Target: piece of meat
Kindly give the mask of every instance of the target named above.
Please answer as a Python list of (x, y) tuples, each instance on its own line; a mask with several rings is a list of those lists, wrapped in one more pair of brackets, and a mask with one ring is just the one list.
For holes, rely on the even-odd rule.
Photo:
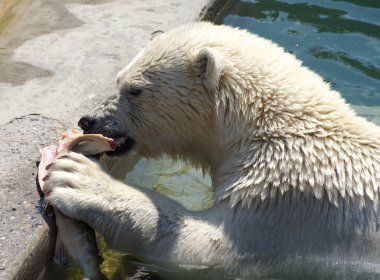
[(44, 191), (43, 187), (44, 185), (43, 179), (47, 176), (48, 172), (49, 171), (45, 168), (48, 166), (54, 161), (57, 155), (57, 148), (56, 144), (51, 146), (43, 147), (40, 148), (41, 159), (40, 163), (38, 167), (38, 176), (39, 184), (41, 188), (42, 191)]
[(57, 151), (59, 153), (65, 149), (84, 154), (85, 155), (91, 155), (98, 154), (103, 152), (115, 150), (117, 146), (121, 144), (120, 142), (126, 139), (122, 138), (117, 141), (111, 138), (106, 137), (100, 134), (82, 134), (79, 130), (72, 129), (72, 130), (62, 133), (60, 137), (59, 145)]

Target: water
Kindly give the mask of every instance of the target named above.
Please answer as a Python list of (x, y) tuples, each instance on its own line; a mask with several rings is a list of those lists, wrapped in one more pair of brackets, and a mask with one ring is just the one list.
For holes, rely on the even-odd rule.
[(281, 1), (275, 0), (252, 0), (250, 1), (235, 1), (231, 9), (226, 16), (219, 20), (221, 23), (246, 29), (261, 36), (272, 40), (303, 61), (306, 66), (319, 74), (347, 99), (359, 113), (366, 116), (379, 125), (380, 87), (380, 1), (374, 0), (347, 0), (343, 1), (329, 0), (285, 0)]
[[(361, 0), (331, 1), (315, 0), (303, 1), (291, 0), (285, 1), (267, 0), (253, 1), (235, 1), (228, 13), (220, 18), (218, 22), (247, 29), (264, 37), (273, 40), (303, 61), (305, 65), (319, 74), (346, 98), (359, 113), (374, 122), (380, 125), (380, 0)], [(188, 208), (194, 210), (198, 210), (210, 207), (212, 203), (210, 180), (207, 176), (203, 177), (202, 173), (180, 163), (174, 163), (167, 159), (159, 160), (148, 160), (131, 157), (118, 161), (108, 161), (108, 167), (115, 176), (128, 182), (153, 189), (178, 201)], [(310, 279), (312, 274), (314, 279), (358, 279), (377, 279), (372, 276), (361, 273), (357, 267), (342, 273), (341, 264), (329, 264), (331, 273), (326, 272), (327, 264), (323, 263), (318, 267), (312, 268), (315, 272), (306, 277), (285, 274), (275, 276), (284, 279)], [(101, 250), (105, 261), (102, 268), (109, 278), (114, 280), (123, 278), (128, 262), (124, 255), (109, 250), (102, 241)], [(45, 279), (62, 279), (81, 279), (77, 270), (68, 270), (58, 266), (54, 266)]]
[(118, 160), (107, 159), (107, 164), (109, 171), (117, 178), (122, 179), (127, 183), (146, 187), (156, 191), (173, 199), (180, 203), (189, 210), (200, 210), (209, 208), (213, 205), (211, 186), (211, 180), (208, 175), (204, 175), (200, 170), (196, 170), (185, 164), (180, 162), (175, 162), (165, 157), (159, 160), (148, 160), (144, 158), (139, 158), (132, 155), (125, 158)]

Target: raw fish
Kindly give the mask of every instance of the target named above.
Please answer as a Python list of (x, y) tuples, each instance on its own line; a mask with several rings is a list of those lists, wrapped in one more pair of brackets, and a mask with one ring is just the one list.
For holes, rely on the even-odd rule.
[[(81, 269), (83, 274), (83, 279), (106, 279), (100, 269), (100, 258), (95, 236), (93, 229), (83, 222), (72, 219), (55, 210), (56, 222), (58, 231), (54, 255), (55, 262), (67, 264), (69, 261), (68, 255)], [(60, 136), (58, 145), (47, 146), (40, 149), (41, 157), (41, 161), (39, 166), (38, 175), (39, 183), (42, 191), (44, 192), (44, 179), (48, 174), (47, 167), (53, 163), (55, 159), (59, 154), (69, 150), (88, 155), (93, 155), (108, 151), (113, 151), (120, 144), (110, 138), (105, 137), (99, 134), (83, 134), (78, 130), (74, 129), (63, 133)]]

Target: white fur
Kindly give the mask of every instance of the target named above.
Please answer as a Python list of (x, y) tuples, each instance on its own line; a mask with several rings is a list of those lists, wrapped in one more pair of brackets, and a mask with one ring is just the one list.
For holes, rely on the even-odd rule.
[[(355, 114), (338, 93), (332, 90), (319, 76), (302, 65), (300, 61), (273, 43), (248, 32), (224, 26), (216, 26), (210, 23), (192, 23), (177, 28), (154, 39), (132, 63), (119, 74), (120, 88), (139, 87), (144, 89), (139, 97), (112, 96), (105, 107), (95, 113), (98, 119), (112, 116), (136, 141), (134, 151), (148, 157), (155, 157), (165, 154), (186, 160), (210, 172), (215, 190), (216, 203), (211, 209), (199, 212), (190, 212), (174, 202), (156, 193), (117, 182), (83, 157), (73, 154), (72, 170), (63, 169), (64, 160), (58, 160), (52, 170), (48, 184), (52, 190), (48, 200), (65, 214), (84, 221), (103, 234), (115, 248), (134, 254), (147, 262), (174, 270), (189, 271), (189, 278), (222, 279), (220, 275), (245, 278), (264, 277), (281, 270), (294, 271), (299, 263), (306, 260), (346, 263), (372, 263), (374, 274), (379, 273), (380, 255), (379, 233), (380, 131), (378, 127)], [(359, 268), (367, 271), (370, 266), (364, 265)], [(165, 277), (177, 274), (161, 272)]]

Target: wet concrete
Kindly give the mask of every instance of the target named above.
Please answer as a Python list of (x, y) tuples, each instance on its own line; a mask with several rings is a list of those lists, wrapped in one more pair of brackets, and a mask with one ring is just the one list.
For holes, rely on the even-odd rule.
[(0, 199), (0, 279), (35, 279), (50, 258), (54, 235), (51, 231), (39, 203), (40, 199), (35, 184), (36, 162), (39, 158), (38, 147), (55, 142), (60, 131), (75, 126), (80, 116), (91, 109), (111, 91), (115, 90), (115, 75), (149, 40), (152, 33), (158, 30), (164, 31), (182, 23), (210, 15), (207, 11), (215, 1), (209, 0), (170, 0), (162, 1), (154, 0), (146, 1), (134, 0), (126, 1), (78, 0), (66, 1), (44, 0), (3, 0), (0, 5)]
[(4, 2), (3, 6), (0, 11), (2, 11), (2, 15), (0, 23), (0, 78), (0, 82), (5, 83), (11, 83), (14, 85), (19, 85), (32, 78), (41, 78), (50, 76), (53, 72), (23, 61), (17, 61), (13, 60), (13, 51), (27, 41), (41, 35), (50, 33), (55, 30), (73, 28), (81, 25), (84, 23), (71, 14), (64, 5), (66, 1), (56, 1), (52, 0), (42, 1), (21, 0), (17, 1), (8, 1)]

